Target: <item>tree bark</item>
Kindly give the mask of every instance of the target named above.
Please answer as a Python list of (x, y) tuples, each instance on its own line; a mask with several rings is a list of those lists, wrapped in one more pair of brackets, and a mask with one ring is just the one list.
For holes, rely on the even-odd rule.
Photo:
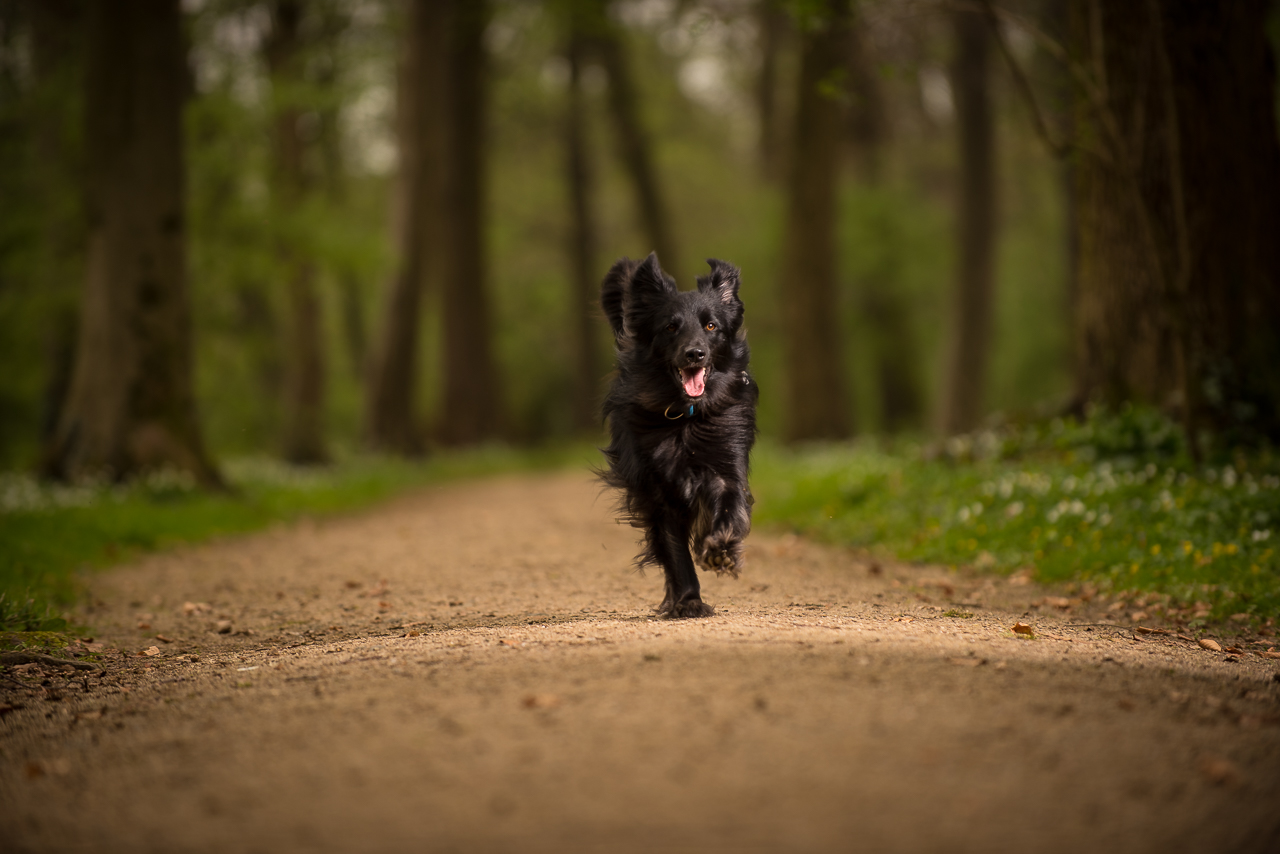
[(587, 139), (586, 114), (581, 82), (584, 59), (584, 38), (578, 16), (572, 14), (565, 53), (569, 68), (569, 74), (565, 122), (566, 182), (569, 193), (571, 229), (569, 248), (571, 272), (571, 310), (576, 339), (573, 420), (574, 430), (581, 433), (597, 432), (599, 428), (598, 388), (602, 372), (597, 333), (597, 322), (593, 309), (596, 303), (599, 271), (596, 266), (596, 236), (591, 201), (593, 186), (593, 172)]
[(178, 0), (120, 0), (110, 4), (90, 3), (86, 106), (89, 243), (75, 370), (48, 467), (50, 474), (71, 478), (106, 472), (118, 479), (165, 466), (185, 470), (207, 485), (220, 484), (220, 476), (204, 450), (194, 399), (192, 340), (185, 251), (182, 107), (188, 85)]
[(1212, 428), (1230, 442), (1280, 438), (1280, 335), (1280, 241), (1280, 152), (1274, 116), (1275, 59), (1265, 37), (1266, 0), (1210, 4), (1154, 0), (1135, 4), (1078, 3), (1075, 10), (1092, 88), (1081, 93), (1080, 131), (1094, 154), (1079, 159), (1080, 253), (1077, 329), (1079, 384), (1091, 398), (1113, 404), (1135, 399), (1182, 409), (1194, 454), (1199, 423)]
[(848, 43), (849, 0), (826, 0), (821, 5), (822, 19), (803, 33), (794, 131), (792, 140), (784, 259), (782, 304), (787, 366), (785, 435), (788, 441), (844, 438), (851, 434), (852, 423), (839, 328), (840, 311), (836, 265), (836, 208), (839, 179), (839, 152), (841, 141), (841, 111), (825, 88), (843, 63), (842, 52)]
[(641, 116), (640, 100), (628, 61), (625, 41), (617, 29), (608, 19), (603, 0), (593, 0), (595, 4), (595, 20), (592, 31), (596, 57), (604, 68), (608, 78), (608, 100), (621, 160), (636, 194), (642, 229), (667, 270), (674, 271), (677, 278), (682, 270), (668, 206), (654, 165), (653, 142)]
[[(323, 105), (319, 110), (319, 143), (328, 204), (336, 210), (345, 207), (348, 201), (348, 173), (342, 150), (340, 121), (341, 107), (338, 85), (341, 74), (339, 44), (344, 31), (350, 26), (351, 11), (343, 6), (322, 6), (316, 9), (320, 16), (319, 41), (322, 63), (316, 77), (323, 94)], [(368, 340), (364, 301), (362, 297), (364, 283), (356, 272), (345, 265), (335, 271), (340, 302), (340, 322), (350, 370), (357, 383), (364, 383), (368, 373)]]
[(397, 269), (388, 286), (385, 310), (371, 363), (366, 411), (366, 440), (371, 447), (407, 454), (417, 454), (423, 451), (423, 437), (416, 410), (421, 307), (427, 280), (429, 255), (444, 248), (432, 211), (445, 208), (440, 197), (444, 139), (439, 129), (445, 116), (442, 93), (446, 90), (450, 20), (448, 5), (429, 0), (414, 0), (409, 7), (408, 28), (399, 80), (398, 123), (400, 159), (395, 240), (398, 252)]
[(960, 182), (957, 212), (957, 266), (938, 417), (938, 429), (944, 436), (976, 428), (985, 410), (984, 403), (990, 345), (996, 228), (994, 157), (994, 124), (989, 92), (988, 71), (991, 38), (987, 22), (979, 13), (957, 10), (950, 14), (957, 47), (951, 75), (956, 108), (960, 169)]
[(755, 89), (759, 135), (758, 149), (762, 174), (769, 181), (781, 180), (783, 171), (783, 123), (779, 115), (778, 97), (781, 54), (788, 30), (788, 18), (779, 0), (757, 0), (755, 8), (760, 59), (760, 66)]
[(449, 131), (445, 204), (451, 218), (445, 259), (443, 289), (444, 347), (444, 406), (438, 431), (442, 441), (448, 444), (473, 443), (501, 435), (501, 395), (493, 353), (491, 315), (488, 303), (484, 240), (487, 207), (486, 162), (487, 65), (483, 36), (489, 17), (488, 3), (477, 0), (454, 0), (449, 55), (450, 68), (448, 94)]
[[(316, 281), (316, 266), (298, 240), (295, 226), (280, 237), (279, 257), (286, 284), (285, 370), (282, 456), (294, 464), (319, 464), (330, 460), (325, 441), (325, 366), (322, 327), (322, 308)], [(301, 109), (292, 91), (303, 84), (302, 27), (303, 5), (297, 0), (276, 0), (272, 9), (272, 29), (264, 47), (273, 89), (273, 121), (275, 180), (273, 188), (281, 216), (286, 223), (297, 217), (309, 184), (304, 164), (306, 144), (300, 129)]]
[(39, 287), (51, 304), (50, 319), (44, 334), (45, 366), (39, 437), (46, 451), (54, 442), (74, 370), (77, 333), (77, 283), (84, 281), (85, 234), (83, 146), (75, 131), (80, 124), (72, 118), (72, 113), (83, 115), (82, 87), (87, 5), (81, 0), (47, 0), (25, 5), (30, 18), (33, 83), (30, 141), (40, 202), (39, 229), (40, 238)]

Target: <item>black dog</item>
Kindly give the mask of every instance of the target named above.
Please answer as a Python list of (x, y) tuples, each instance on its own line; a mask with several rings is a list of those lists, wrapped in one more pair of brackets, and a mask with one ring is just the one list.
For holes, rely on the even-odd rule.
[(744, 332), (738, 268), (711, 258), (711, 274), (697, 278), (697, 291), (679, 292), (673, 279), (662, 271), (655, 253), (638, 263), (625, 258), (615, 263), (602, 283), (602, 305), (615, 337), (618, 372), (603, 406), (612, 438), (604, 452), (609, 468), (599, 474), (608, 485), (624, 491), (619, 507), (632, 525), (645, 530), (644, 547), (637, 557), (637, 565), (660, 564), (665, 572), (665, 597), (657, 611), (673, 618), (710, 616), (714, 610), (703, 602), (689, 546), (701, 567), (736, 577), (742, 566), (743, 540), (750, 528), (752, 498), (748, 488), (749, 454), (756, 438), (755, 409), (759, 390), (747, 370), (749, 354)]

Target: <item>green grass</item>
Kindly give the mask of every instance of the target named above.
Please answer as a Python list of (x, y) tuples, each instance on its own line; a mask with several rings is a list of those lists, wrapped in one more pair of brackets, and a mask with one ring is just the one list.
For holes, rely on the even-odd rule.
[(83, 574), (155, 550), (259, 529), (277, 522), (359, 509), (414, 487), (506, 471), (544, 469), (593, 462), (599, 453), (585, 445), (538, 451), (518, 451), (498, 446), (434, 456), (418, 462), (378, 457), (354, 457), (325, 468), (294, 468), (266, 458), (231, 460), (223, 467), (234, 490), (223, 495), (196, 489), (189, 479), (163, 472), (127, 486), (96, 484), (62, 487), (43, 484), (25, 475), (0, 474), (0, 631), (60, 631), (68, 628), (63, 611), (74, 603), (82, 587)]
[(1239, 613), (1262, 619), (1280, 617), (1280, 567), (1275, 530), (1280, 512), (1280, 465), (1270, 452), (1242, 454), (1196, 469), (1183, 456), (1178, 430), (1153, 413), (1130, 409), (1118, 416), (1098, 416), (1082, 425), (1069, 421), (989, 431), (929, 449), (904, 443), (886, 449), (867, 442), (790, 451), (766, 445), (756, 457), (753, 490), (757, 493), (756, 520), (903, 560), (970, 566), (1002, 573), (1030, 567), (1039, 580), (1085, 582), (1108, 592), (1143, 591), (1164, 605), (1168, 617), (1187, 621), (1220, 620)]

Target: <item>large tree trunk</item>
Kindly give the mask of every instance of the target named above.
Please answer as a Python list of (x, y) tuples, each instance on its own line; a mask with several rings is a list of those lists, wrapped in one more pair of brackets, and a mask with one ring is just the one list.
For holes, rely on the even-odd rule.
[(989, 92), (988, 71), (991, 35), (987, 21), (977, 12), (955, 11), (951, 13), (956, 43), (956, 52), (951, 75), (955, 101), (960, 161), (960, 182), (957, 212), (957, 265), (938, 416), (938, 430), (945, 435), (975, 429), (983, 415), (991, 335), (996, 225), (994, 159), (994, 124)]
[(452, 35), (450, 49), (448, 172), (445, 191), (446, 209), (451, 216), (443, 285), (444, 353), (444, 397), (439, 432), (442, 441), (453, 444), (477, 442), (500, 435), (501, 395), (493, 353), (491, 316), (488, 303), (485, 256), (487, 142), (486, 138), (487, 66), (483, 36), (489, 17), (488, 3), (477, 0), (454, 0)]
[(591, 201), (593, 178), (587, 138), (586, 113), (581, 83), (584, 58), (584, 40), (580, 21), (575, 14), (571, 17), (566, 51), (569, 73), (565, 127), (566, 181), (569, 193), (571, 228), (568, 248), (571, 262), (571, 311), (576, 343), (574, 389), (573, 424), (575, 430), (584, 433), (598, 431), (598, 387), (602, 371), (597, 335), (597, 321), (592, 310), (597, 300), (596, 236)]
[(77, 299), (84, 276), (85, 239), (83, 147), (75, 131), (80, 125), (70, 115), (75, 111), (83, 115), (82, 89), (85, 28), (87, 5), (81, 0), (45, 0), (26, 4), (31, 24), (31, 58), (35, 84), (31, 114), (31, 134), (40, 200), (40, 287), (50, 305), (50, 320), (43, 339), (46, 369), (40, 424), (40, 441), (46, 450), (54, 443), (72, 377), (77, 335)]
[[(327, 462), (329, 457), (325, 442), (325, 368), (322, 329), (322, 309), (316, 281), (316, 266), (296, 237), (296, 225), (280, 238), (280, 261), (286, 283), (286, 304), (284, 410), (282, 453), (287, 462), (310, 464)], [(303, 6), (298, 0), (276, 0), (272, 10), (272, 30), (264, 48), (273, 86), (275, 191), (280, 212), (286, 222), (297, 217), (308, 186), (304, 163), (305, 142), (300, 127), (301, 109), (293, 91), (303, 83), (303, 63), (301, 33)]]
[[(895, 432), (923, 427), (923, 402), (919, 351), (911, 325), (911, 308), (901, 286), (899, 271), (902, 259), (894, 253), (881, 253), (882, 262), (857, 283), (861, 295), (858, 304), (869, 329), (880, 414), (880, 430)], [(850, 90), (847, 99), (846, 134), (864, 184), (874, 188), (880, 181), (884, 149), (889, 138), (888, 116), (874, 57), (871, 52), (866, 23), (856, 8), (850, 26), (846, 63)], [(881, 243), (886, 247), (903, 246), (893, 233), (892, 221), (882, 217), (875, 221)]]
[(849, 0), (824, 0), (822, 24), (803, 33), (794, 132), (792, 136), (782, 294), (786, 374), (786, 408), (785, 435), (789, 441), (847, 438), (852, 428), (839, 326), (840, 318), (836, 264), (836, 225), (841, 135), (841, 109), (822, 89), (843, 65), (843, 51), (848, 44)]
[(758, 147), (761, 170), (765, 178), (771, 181), (780, 180), (783, 169), (783, 122), (780, 116), (778, 97), (781, 53), (788, 31), (788, 18), (780, 0), (757, 0), (755, 8), (760, 64), (755, 89), (759, 135)]
[(366, 439), (372, 447), (409, 454), (421, 453), (424, 439), (416, 415), (419, 338), (422, 302), (428, 270), (428, 255), (444, 247), (434, 226), (433, 211), (443, 208), (440, 197), (441, 163), (444, 158), (444, 138), (440, 131), (444, 112), (443, 94), (446, 89), (450, 17), (447, 5), (431, 0), (416, 0), (410, 5), (407, 37), (399, 81), (398, 122), (400, 161), (398, 212), (395, 219), (398, 266), (388, 288), (385, 310), (370, 369), (366, 416)]
[(110, 4), (90, 3), (86, 106), (86, 148), (88, 155), (89, 246), (75, 371), (49, 463), (50, 472), (67, 478), (107, 472), (119, 479), (150, 469), (172, 467), (187, 471), (207, 485), (221, 482), (205, 451), (197, 419), (193, 387), (192, 340), (185, 251), (184, 170), (181, 112), (188, 84), (178, 0), (119, 0)]
[(1275, 62), (1265, 36), (1267, 0), (1211, 4), (1151, 0), (1143, 3), (1078, 3), (1074, 31), (1080, 35), (1092, 87), (1081, 89), (1080, 131), (1087, 151), (1078, 168), (1080, 243), (1077, 342), (1079, 385), (1092, 398), (1114, 404), (1133, 399), (1178, 406), (1192, 438), (1201, 424), (1216, 428), (1230, 440), (1280, 436), (1280, 290), (1280, 153), (1275, 124)]
[(606, 13), (604, 0), (591, 0), (595, 9), (595, 21), (592, 28), (597, 58), (605, 69), (608, 79), (608, 101), (622, 162), (636, 194), (642, 229), (667, 270), (672, 270), (679, 279), (682, 268), (668, 210), (654, 163), (652, 138), (642, 119), (640, 101), (628, 61), (625, 40)]

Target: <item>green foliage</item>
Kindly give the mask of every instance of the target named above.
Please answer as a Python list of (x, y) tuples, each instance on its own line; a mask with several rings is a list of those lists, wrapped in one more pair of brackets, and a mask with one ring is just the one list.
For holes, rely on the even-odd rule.
[(327, 468), (296, 468), (262, 456), (227, 461), (223, 470), (234, 491), (214, 494), (198, 489), (189, 475), (161, 471), (128, 485), (82, 484), (72, 487), (45, 484), (21, 475), (0, 475), (0, 627), (10, 630), (58, 630), (59, 611), (76, 601), (82, 572), (118, 563), (146, 552), (248, 531), (304, 516), (332, 514), (363, 507), (404, 490), (459, 478), (516, 470), (554, 468), (572, 463), (582, 467), (596, 456), (594, 449), (572, 446), (520, 452), (500, 445), (410, 462), (379, 457), (352, 457)]
[(1096, 413), (1083, 424), (1065, 420), (952, 439), (940, 453), (928, 454), (912, 444), (880, 449), (869, 443), (785, 451), (767, 445), (757, 459), (752, 487), (758, 493), (757, 519), (907, 560), (984, 567), (1004, 572), (1030, 567), (1042, 581), (1085, 581), (1112, 591), (1135, 590), (1161, 594), (1201, 618), (1221, 619), (1236, 613), (1280, 617), (1280, 569), (1274, 532), (1280, 517), (1280, 464), (1267, 452), (1195, 471), (1180, 452), (1175, 426), (1151, 411), (1129, 410), (1119, 414)]

